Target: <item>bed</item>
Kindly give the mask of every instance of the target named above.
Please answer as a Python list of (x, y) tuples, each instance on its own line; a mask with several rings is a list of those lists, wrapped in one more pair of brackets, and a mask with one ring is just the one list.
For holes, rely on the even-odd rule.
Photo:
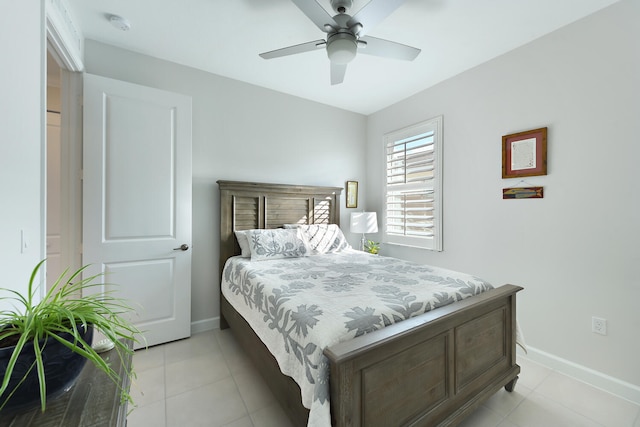
[[(413, 425), (434, 426), (456, 425), (503, 386), (508, 391), (513, 391), (520, 369), (516, 362), (516, 293), (522, 288), (511, 285), (505, 285), (466, 297), (462, 300), (326, 347), (323, 351), (330, 377), (328, 385), (331, 424), (337, 426)], [(227, 181), (218, 181), (220, 196), (220, 264), (222, 284), (224, 266), (230, 258), (235, 259), (241, 252), (234, 232), (240, 230), (277, 229), (289, 224), (339, 224), (341, 188)], [(220, 290), (221, 329), (230, 327), (235, 337), (259, 369), (294, 425), (305, 426), (310, 418), (309, 410), (302, 404), (301, 389), (291, 377), (283, 374), (277, 361), (241, 313), (243, 309), (236, 304), (236, 309)], [(283, 260), (277, 267), (285, 269)]]

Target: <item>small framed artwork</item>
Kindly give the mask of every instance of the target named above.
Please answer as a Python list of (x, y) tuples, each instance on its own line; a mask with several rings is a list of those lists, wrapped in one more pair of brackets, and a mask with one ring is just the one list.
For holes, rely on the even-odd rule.
[(502, 137), (502, 178), (512, 178), (530, 176), (547, 175), (547, 127), (537, 129), (506, 135)]
[(358, 202), (358, 181), (347, 181), (346, 186), (346, 208), (357, 208)]
[(513, 188), (503, 188), (503, 199), (521, 199), (544, 198), (543, 187), (517, 187)]

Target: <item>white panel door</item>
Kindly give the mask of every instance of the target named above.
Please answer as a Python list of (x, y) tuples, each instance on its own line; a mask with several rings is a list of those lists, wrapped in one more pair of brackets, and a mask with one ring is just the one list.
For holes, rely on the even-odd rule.
[(84, 74), (83, 180), (83, 264), (92, 264), (90, 273), (105, 273), (103, 291), (113, 290), (137, 308), (133, 321), (144, 332), (147, 346), (188, 337), (190, 333), (191, 277), (191, 176), (191, 97), (92, 75)]

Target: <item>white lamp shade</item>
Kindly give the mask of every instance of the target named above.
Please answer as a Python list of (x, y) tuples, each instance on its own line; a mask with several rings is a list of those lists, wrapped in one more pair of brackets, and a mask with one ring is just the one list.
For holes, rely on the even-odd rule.
[(376, 212), (359, 212), (355, 213), (351, 213), (350, 231), (354, 233), (374, 233), (378, 232), (377, 216)]

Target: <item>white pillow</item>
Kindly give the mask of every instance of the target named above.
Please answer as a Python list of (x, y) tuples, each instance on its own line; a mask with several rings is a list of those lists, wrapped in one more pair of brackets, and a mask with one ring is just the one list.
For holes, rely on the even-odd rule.
[(297, 227), (305, 233), (309, 242), (310, 246), (317, 254), (322, 254), (338, 252), (346, 249), (351, 248), (343, 233), (337, 224), (311, 224), (309, 225), (301, 225)]
[(247, 258), (251, 257), (251, 253), (249, 245), (248, 234), (250, 230), (241, 230), (239, 231), (235, 231), (235, 235), (241, 250), (241, 257)]
[(297, 229), (266, 229), (264, 230), (249, 230), (248, 237), (248, 242), (251, 253), (251, 260), (255, 261), (284, 258), (290, 258), (307, 256), (311, 254), (311, 249), (308, 241), (304, 233)]

